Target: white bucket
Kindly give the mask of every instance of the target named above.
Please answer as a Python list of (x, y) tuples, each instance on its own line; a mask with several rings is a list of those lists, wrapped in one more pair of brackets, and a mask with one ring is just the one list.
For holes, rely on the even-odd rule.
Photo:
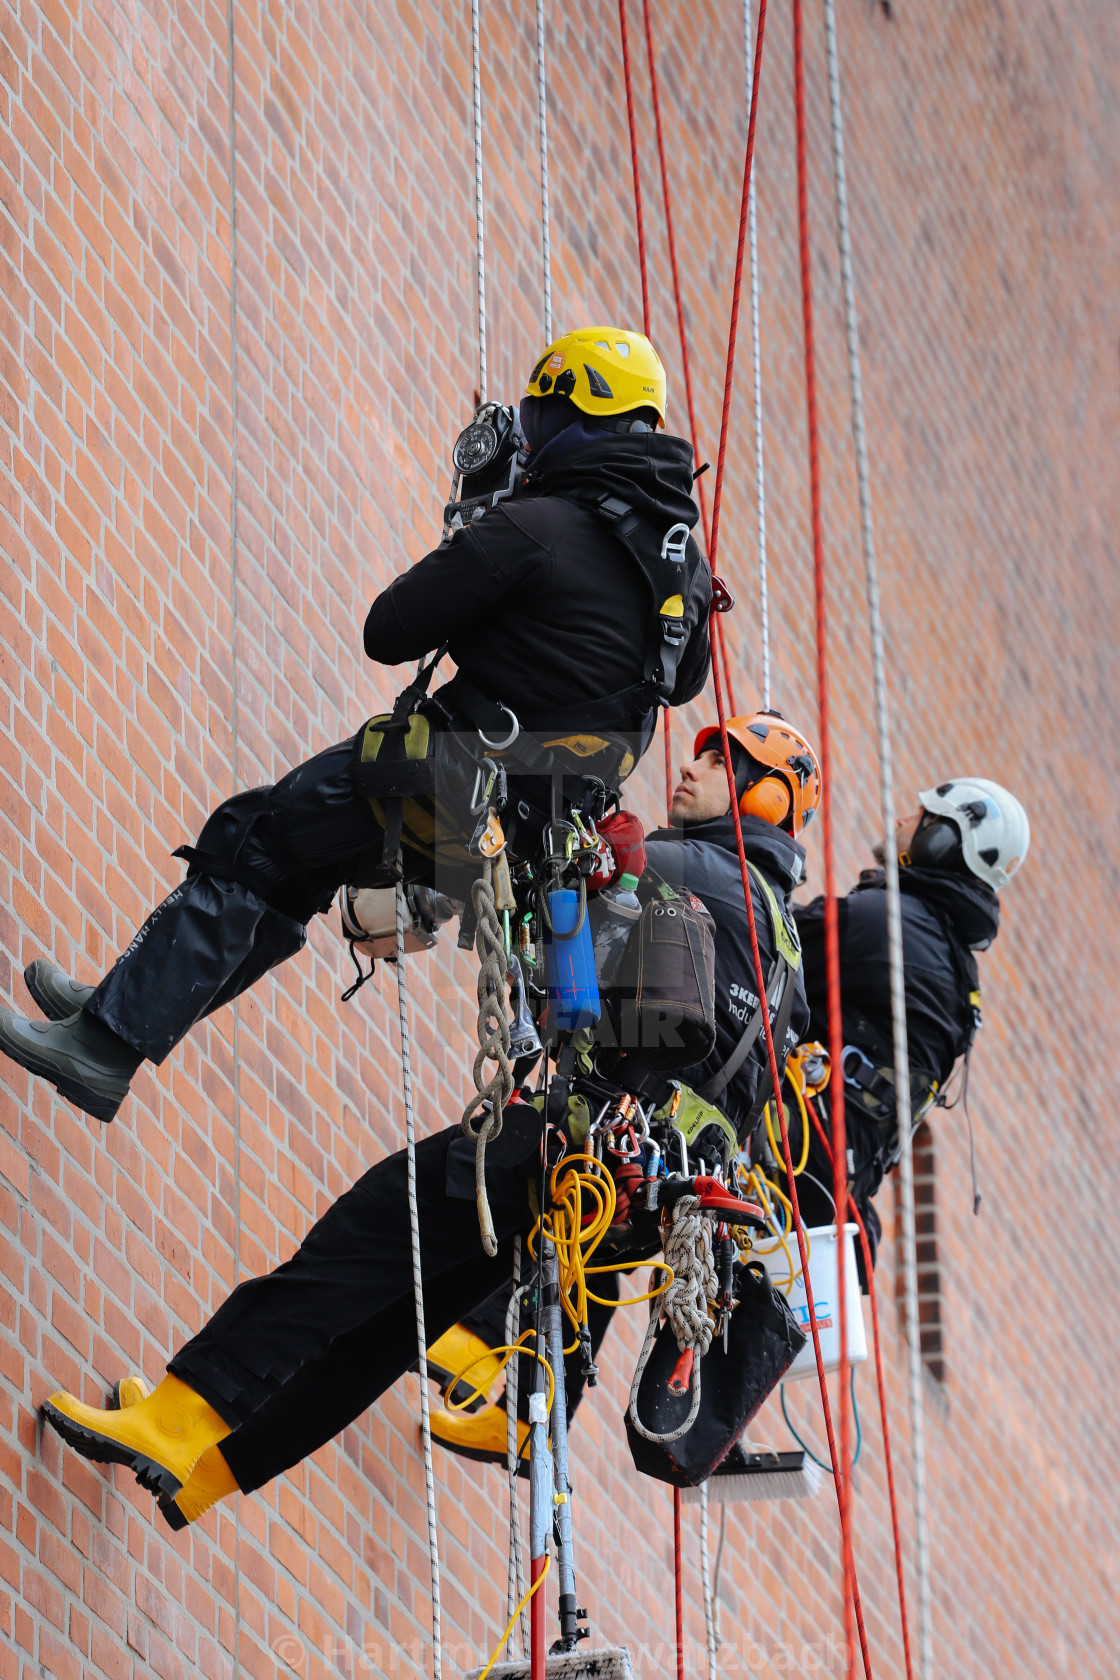
[[(824, 1367), (827, 1372), (838, 1368), (840, 1361), (837, 1291), (836, 1228), (832, 1225), (805, 1229), (805, 1235), (809, 1253), (809, 1270)], [(808, 1340), (782, 1380), (794, 1380), (816, 1374), (816, 1363), (810, 1326), (806, 1291), (802, 1276), (796, 1234), (791, 1232), (786, 1240), (796, 1276), (790, 1287), (790, 1268), (785, 1251), (779, 1244), (771, 1252), (759, 1253), (757, 1247), (750, 1257), (761, 1259), (773, 1283), (782, 1291)], [(855, 1251), (856, 1224), (845, 1225), (845, 1300), (849, 1365), (859, 1364), (867, 1359), (867, 1343)], [(759, 1247), (771, 1249), (772, 1239), (762, 1238)]]

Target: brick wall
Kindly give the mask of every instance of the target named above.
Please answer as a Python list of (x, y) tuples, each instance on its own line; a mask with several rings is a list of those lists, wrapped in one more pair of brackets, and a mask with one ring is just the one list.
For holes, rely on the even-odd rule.
[[(0, 23), (3, 842), (0, 846), (0, 994), (24, 1008), (23, 964), (44, 953), (95, 979), (180, 871), (170, 857), (215, 802), (340, 738), (393, 693), (394, 677), (363, 662), (358, 627), (369, 599), (436, 538), (449, 448), (477, 389), (467, 7), (193, 0), (11, 0)], [(937, 1214), (946, 1374), (928, 1424), (937, 1671), (947, 1676), (1113, 1674), (1120, 1562), (1115, 1493), (1120, 1295), (1112, 1234), (1120, 1154), (1109, 1129), (1116, 1006), (1118, 515), (1120, 48), (1109, 1), (840, 4), (852, 209), (901, 794), (969, 767), (1005, 780), (1029, 802), (1035, 844), (983, 972), (986, 1012), (972, 1083), (985, 1206), (974, 1220), (958, 1114), (937, 1124)], [(37, 1427), (36, 1406), (60, 1384), (97, 1403), (125, 1367), (152, 1378), (239, 1279), (283, 1260), (337, 1193), (402, 1135), (394, 1002), (388, 977), (340, 1007), (348, 958), (329, 918), (299, 958), (189, 1037), (104, 1130), (4, 1063), (1, 1105), (0, 1678), (431, 1672), (414, 1377), (298, 1470), (171, 1538), (129, 1476), (88, 1466)], [(770, 9), (758, 142), (764, 392), (776, 703), (814, 726), (789, 7)], [(654, 7), (703, 441), (714, 453), (745, 125), (739, 9)], [(640, 315), (615, 8), (549, 5), (555, 320), (561, 325)], [(875, 747), (835, 256), (821, 18), (808, 7), (808, 84), (841, 880), (852, 880), (877, 829)], [(641, 1326), (627, 1314), (577, 1432), (578, 1564), (598, 1635), (630, 1641), (645, 1676), (672, 1673), (670, 1495), (631, 1471), (619, 1422)], [(489, 0), (483, 5), (491, 392), (513, 396), (541, 341), (534, 12)], [(814, 1504), (737, 1507), (728, 1530), (721, 1662), (729, 1673), (840, 1670), (835, 1510), (825, 1494)], [(498, 1473), (438, 1458), (448, 1673), (486, 1657), (504, 1615), (504, 1505)], [(412, 968), (424, 1128), (455, 1116), (467, 1085), (471, 964), (445, 948)], [(866, 1369), (855, 1535), (876, 1673), (902, 1672), (879, 1429)], [(741, 697), (759, 680), (749, 362), (741, 360), (721, 562), (740, 598), (729, 627)], [(653, 318), (683, 430), (683, 406), (643, 58), (635, 70), (650, 235)], [(881, 1263), (887, 1375), (902, 1489), (910, 1489), (904, 1365), (889, 1239)], [(688, 1514), (690, 1673), (704, 1672), (694, 1513)], [(655, 815), (661, 772), (651, 764), (636, 801)], [(791, 1412), (822, 1439), (807, 1387)], [(770, 1406), (754, 1433), (782, 1437)]]

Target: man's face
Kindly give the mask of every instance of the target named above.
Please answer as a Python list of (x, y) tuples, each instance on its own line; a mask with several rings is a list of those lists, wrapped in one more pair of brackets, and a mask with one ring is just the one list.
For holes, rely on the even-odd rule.
[(680, 766), (680, 780), (674, 790), (669, 813), (670, 823), (675, 827), (703, 822), (726, 815), (730, 808), (730, 797), (723, 754), (717, 747), (706, 748), (697, 758)]
[[(915, 812), (898, 818), (896, 822), (896, 856), (900, 856), (910, 851), (916, 831), (926, 813), (921, 807)], [(882, 867), (885, 863), (884, 843), (880, 839), (872, 846), (872, 854), (876, 862)]]

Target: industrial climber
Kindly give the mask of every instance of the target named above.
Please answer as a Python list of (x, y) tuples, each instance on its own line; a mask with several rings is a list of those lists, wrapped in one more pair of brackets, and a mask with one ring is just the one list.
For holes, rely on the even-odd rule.
[[(1016, 797), (991, 780), (967, 777), (949, 780), (919, 795), (920, 809), (898, 821), (897, 832), (912, 1113), (915, 1125), (941, 1099), (958, 1058), (969, 1055), (980, 1020), (980, 990), (976, 954), (992, 945), (999, 928), (999, 893), (1026, 858), (1030, 837), (1027, 815)], [(880, 867), (865, 871), (856, 887), (839, 902), (839, 957), (844, 1049), (845, 1124), (853, 1195), (867, 1228), (873, 1258), (882, 1229), (871, 1200), (899, 1157), (883, 849), (881, 841), (873, 851)], [(828, 1043), (823, 897), (796, 912), (803, 950), (806, 991), (811, 1012), (810, 1036)], [(806, 1174), (798, 1180), (800, 1206), (806, 1225), (832, 1223), (831, 1167), (815, 1133), (811, 1134)], [(827, 1118), (827, 1091), (817, 1101)]]
[[(294, 1256), (271, 1274), (239, 1285), (202, 1331), (176, 1353), (154, 1393), (121, 1410), (102, 1411), (61, 1392), (44, 1404), (44, 1418), (79, 1452), (95, 1461), (125, 1464), (159, 1497), (160, 1510), (179, 1529), (230, 1492), (256, 1490), (340, 1432), (413, 1364), (417, 1353), (405, 1156), (402, 1152), (376, 1163), (313, 1227)], [(661, 877), (701, 881), (718, 916), (735, 930), (715, 971), (723, 992), (715, 1053), (695, 1074), (700, 1089), (717, 1090), (711, 1099), (691, 1095), (687, 1125), (693, 1148), (707, 1129), (728, 1130), (728, 1150), (751, 1120), (761, 1076), (751, 960), (724, 768), (706, 733), (676, 792), (674, 819), (685, 826), (651, 837), (647, 851)], [(420, 1241), (425, 1283), (425, 1316), (434, 1340), (469, 1316), (493, 1291), (495, 1277), (510, 1278), (513, 1239), (531, 1229), (530, 1186), (540, 1174), (541, 1115), (528, 1101), (514, 1101), (505, 1110), (502, 1130), (486, 1151), (487, 1190), (500, 1251), (492, 1261), (483, 1250), (474, 1198), (474, 1143), (456, 1126), (421, 1141), (416, 1150)], [(801, 871), (803, 853), (794, 836), (820, 798), (816, 761), (802, 738), (774, 715), (736, 721), (736, 770), (763, 960), (784, 973), (790, 1003), (778, 1002), (774, 1022), (780, 1038), (796, 1037), (808, 1016), (795, 965), (779, 951), (773, 927), (780, 919), (790, 958), (796, 956), (787, 898)]]
[[(181, 847), (187, 878), (156, 908), (97, 987), (79, 985), (46, 959), (32, 962), (24, 977), (47, 1022), (0, 1010), (0, 1050), (96, 1119), (113, 1120), (142, 1061), (161, 1063), (192, 1026), (302, 948), (311, 916), (328, 908), (338, 887), (436, 882), (465, 896), (495, 804), (513, 856), (531, 856), (545, 824), (577, 802), (585, 811), (617, 790), (651, 740), (659, 705), (684, 703), (700, 691), (708, 675), (711, 573), (690, 533), (697, 520), (691, 447), (665, 431), (666, 383), (661, 361), (645, 336), (598, 327), (569, 334), (552, 343), (532, 371), (519, 412), (486, 404), (455, 446), (458, 496), (449, 504), (444, 540), (374, 601), (364, 627), (365, 652), (385, 666), (435, 655), (389, 714), (289, 772), (273, 786), (236, 794), (211, 813), (194, 847)], [(427, 695), (437, 659), (446, 651), (458, 669), (450, 683)]]
[[(693, 761), (682, 766), (670, 807), (669, 825), (646, 838), (647, 863), (663, 880), (696, 893), (711, 914), (715, 928), (716, 1046), (708, 1061), (677, 1076), (678, 1098), (664, 1076), (642, 1070), (633, 1056), (598, 1056), (598, 1068), (619, 1085), (661, 1105), (675, 1100), (673, 1119), (690, 1154), (722, 1136), (722, 1165), (750, 1141), (771, 1088), (727, 777), (717, 729), (707, 727), (696, 737)], [(728, 729), (755, 919), (778, 1064), (803, 1035), (809, 1020), (790, 896), (802, 877), (805, 854), (798, 838), (812, 818), (820, 798), (820, 775), (814, 752), (802, 735), (777, 714), (761, 713), (729, 720)], [(431, 1346), (428, 1357), (435, 1372), (453, 1376), (470, 1365), (469, 1384), (486, 1391), (503, 1363), (488, 1351), (504, 1344), (509, 1281)], [(445, 1410), (432, 1415), (432, 1434), (452, 1450), (483, 1461), (505, 1461), (506, 1425), (503, 1400), (475, 1410)], [(614, 1309), (597, 1303), (588, 1311), (591, 1352), (596, 1353)], [(573, 1415), (585, 1384), (579, 1361), (573, 1360), (565, 1372), (568, 1409)], [(523, 1395), (518, 1430), (519, 1448), (527, 1437), (527, 1397)], [(616, 1278), (598, 1278), (596, 1292), (617, 1291)]]

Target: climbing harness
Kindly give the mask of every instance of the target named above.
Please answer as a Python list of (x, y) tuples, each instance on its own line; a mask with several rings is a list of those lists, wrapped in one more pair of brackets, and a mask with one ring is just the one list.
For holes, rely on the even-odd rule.
[(433, 1646), (433, 1680), (442, 1680), (442, 1632), (439, 1554), (428, 1392), (425, 1318), (417, 1189), (416, 1142), (407, 984), (405, 967), (406, 937), (406, 901), (404, 887), (399, 882), (396, 891), (396, 966), (401, 1047), (402, 1086), (405, 1115), (407, 1184), (418, 1357), (421, 1430), (431, 1583)]

